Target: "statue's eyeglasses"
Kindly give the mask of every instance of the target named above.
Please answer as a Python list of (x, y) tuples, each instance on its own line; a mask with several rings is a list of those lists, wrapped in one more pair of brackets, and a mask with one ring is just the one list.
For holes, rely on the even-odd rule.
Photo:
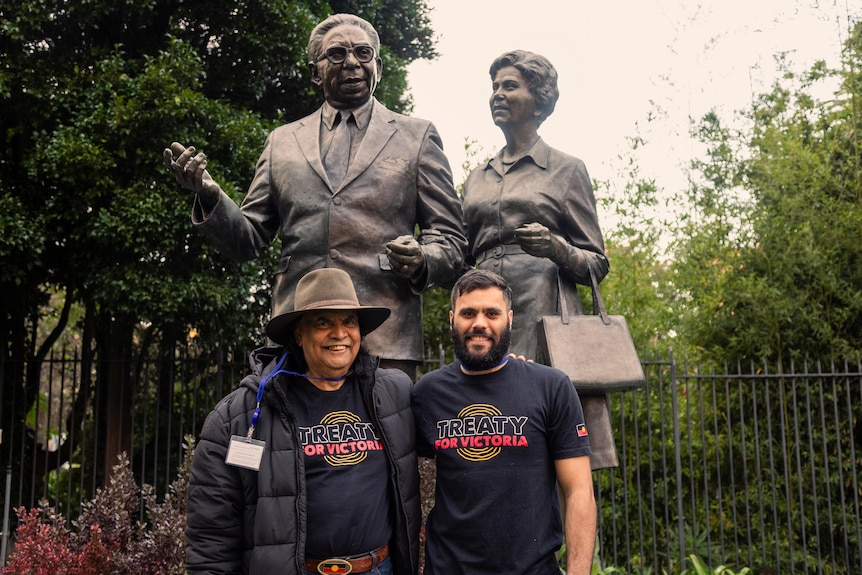
[(318, 58), (318, 62), (324, 59), (328, 60), (333, 64), (339, 65), (345, 62), (349, 53), (353, 53), (356, 59), (361, 63), (365, 63), (369, 62), (374, 58), (375, 52), (374, 47), (367, 45), (358, 45), (351, 48), (340, 46), (334, 46), (327, 49), (322, 57)]

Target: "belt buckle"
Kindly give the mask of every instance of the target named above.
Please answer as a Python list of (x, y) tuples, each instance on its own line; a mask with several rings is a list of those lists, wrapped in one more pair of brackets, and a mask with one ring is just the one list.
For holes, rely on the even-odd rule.
[(505, 247), (501, 244), (497, 244), (493, 249), (493, 257), (496, 258), (502, 258), (505, 254)]
[(351, 573), (353, 568), (349, 561), (337, 558), (330, 558), (332, 559), (321, 560), (317, 567), (317, 571), (322, 575), (330, 575), (334, 574), (345, 575)]

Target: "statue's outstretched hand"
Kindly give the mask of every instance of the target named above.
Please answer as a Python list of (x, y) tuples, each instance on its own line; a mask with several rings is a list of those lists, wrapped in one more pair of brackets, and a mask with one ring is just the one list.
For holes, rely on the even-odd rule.
[(196, 153), (194, 146), (186, 147), (177, 142), (173, 142), (170, 147), (165, 149), (163, 154), (166, 169), (173, 175), (182, 187), (198, 194), (201, 203), (207, 211), (216, 205), (221, 189), (206, 170), (207, 160), (203, 152)]

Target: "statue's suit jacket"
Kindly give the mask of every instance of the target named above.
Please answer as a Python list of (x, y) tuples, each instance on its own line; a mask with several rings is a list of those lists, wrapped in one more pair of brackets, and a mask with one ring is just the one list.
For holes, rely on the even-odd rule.
[[(367, 130), (339, 188), (329, 183), (320, 155), (321, 111), (271, 131), (256, 167), (256, 174), (240, 207), (224, 193), (215, 208), (205, 218), (197, 201), (191, 218), (226, 256), (242, 261), (254, 258), (279, 234), (282, 252), (273, 287), (273, 316), (293, 309), (294, 290), (299, 279), (310, 270), (323, 267), (336, 267), (346, 270), (354, 280), (360, 304), (389, 307), (393, 313), (382, 326), (367, 336), (365, 343), (370, 352), (383, 358), (420, 361), (423, 357), (421, 300), (418, 294), (434, 284), (450, 285), (462, 270), (466, 239), (461, 208), (439, 135), (431, 122), (394, 113), (375, 100)], [(391, 270), (385, 250), (385, 243), (404, 234), (413, 235), (418, 226), (426, 257), (427, 273), (416, 283)]]

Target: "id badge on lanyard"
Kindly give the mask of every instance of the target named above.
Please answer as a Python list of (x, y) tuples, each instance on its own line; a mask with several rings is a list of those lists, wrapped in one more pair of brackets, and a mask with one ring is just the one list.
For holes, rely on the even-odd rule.
[(230, 441), (225, 459), (226, 464), (259, 471), (260, 465), (265, 447), (265, 442), (237, 435), (232, 435)]
[(274, 376), (281, 373), (280, 369), (288, 354), (286, 351), (281, 357), (274, 370), (261, 380), (256, 397), (256, 407), (246, 436), (232, 435), (229, 444), (225, 459), (226, 464), (258, 471), (266, 445), (264, 441), (253, 439), (252, 436), (260, 416), (261, 404), (266, 384)]
[[(225, 460), (226, 464), (259, 471), (262, 458), (266, 445), (264, 441), (253, 439), (252, 436), (260, 416), (262, 400), (266, 383), (276, 375), (282, 373), (290, 375), (309, 377), (308, 375), (280, 369), (287, 358), (288, 352), (284, 352), (273, 371), (261, 380), (256, 399), (256, 408), (246, 436), (232, 435), (229, 444)], [(338, 378), (318, 378), (330, 381), (341, 381), (344, 377)]]

